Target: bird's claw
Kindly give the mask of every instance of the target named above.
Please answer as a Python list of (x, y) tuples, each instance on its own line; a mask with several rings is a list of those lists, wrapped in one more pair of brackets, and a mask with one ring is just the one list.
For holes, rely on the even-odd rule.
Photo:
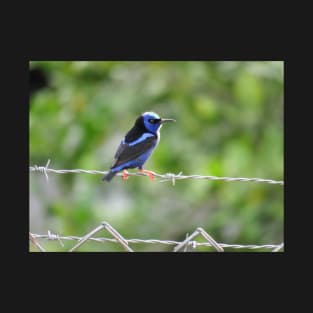
[(150, 180), (153, 181), (155, 178), (155, 173), (151, 171), (145, 170), (141, 169), (143, 170), (139, 170), (140, 172), (148, 175)]
[(124, 180), (128, 180), (129, 176), (127, 171), (125, 170), (123, 170), (122, 179)]

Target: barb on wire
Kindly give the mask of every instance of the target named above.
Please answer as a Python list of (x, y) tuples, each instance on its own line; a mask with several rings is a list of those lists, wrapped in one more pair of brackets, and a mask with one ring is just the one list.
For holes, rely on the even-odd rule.
[[(177, 252), (183, 247), (187, 245), (191, 240), (192, 239), (200, 234), (209, 242), (211, 246), (212, 246), (219, 252), (223, 252), (224, 250), (209, 234), (200, 227), (198, 227), (195, 231), (182, 242), (177, 245), (174, 249), (174, 250), (172, 251)], [(196, 242), (194, 240), (193, 247), (196, 246)]]
[(54, 240), (58, 240), (61, 246), (64, 247), (64, 245), (58, 234), (53, 234), (49, 231), (51, 230), (48, 230), (48, 236), (49, 238), (47, 239)]
[[(284, 181), (278, 181), (270, 179), (256, 178), (231, 177), (225, 177), (198, 175), (182, 175), (182, 172), (176, 174), (170, 173), (162, 174), (154, 173), (155, 177), (162, 178), (158, 181), (162, 182), (171, 181), (174, 187), (176, 180), (191, 179), (199, 179), (214, 180), (229, 181), (227, 182), (234, 181), (249, 182), (266, 183), (273, 184), (284, 185)], [(90, 170), (76, 169), (72, 169), (68, 170), (62, 169), (59, 170), (48, 168), (50, 161), (49, 159), (46, 166), (36, 166), (38, 165), (30, 166), (29, 168), (31, 172), (43, 172), (48, 182), (48, 172), (53, 173), (61, 174), (72, 173), (80, 173), (105, 175), (109, 171)], [(147, 174), (139, 172), (133, 173), (129, 172), (129, 176), (147, 176)], [(118, 173), (117, 176), (122, 176), (122, 173)]]

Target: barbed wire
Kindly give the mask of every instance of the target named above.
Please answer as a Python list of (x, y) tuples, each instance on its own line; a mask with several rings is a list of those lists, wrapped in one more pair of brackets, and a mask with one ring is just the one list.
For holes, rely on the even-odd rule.
[[(58, 240), (63, 247), (64, 247), (62, 240), (77, 241), (79, 242), (68, 251), (72, 252), (87, 241), (94, 241), (102, 243), (108, 242), (119, 243), (123, 246), (126, 251), (133, 252), (135, 251), (129, 247), (129, 244), (154, 244), (173, 245), (174, 247), (173, 252), (181, 251), (184, 247), (185, 252), (189, 250), (193, 251), (199, 247), (203, 246), (216, 248), (214, 249), (219, 252), (224, 252), (224, 248), (243, 249), (271, 249), (272, 252), (278, 252), (284, 247), (284, 243), (276, 244), (252, 245), (217, 243), (203, 228), (199, 227), (189, 236), (187, 235), (185, 240), (181, 242), (170, 240), (146, 239), (126, 239), (115, 229), (107, 222), (102, 222), (99, 226), (83, 237), (75, 236), (64, 236), (57, 234), (53, 234), (49, 230), (47, 234), (40, 234), (30, 233), (30, 240), (40, 251), (45, 252), (45, 249), (38, 244), (35, 240), (36, 239)], [(103, 229), (107, 230), (114, 238), (98, 237), (91, 237)], [(208, 241), (205, 242), (199, 242), (193, 239), (200, 235)]]
[[(45, 249), (36, 241), (36, 238), (52, 240), (58, 240), (63, 247), (62, 240), (75, 240), (79, 242), (68, 251), (72, 252), (87, 241), (110, 242), (120, 243), (126, 251), (135, 252), (129, 247), (129, 243), (139, 244), (140, 243), (174, 245), (174, 253), (182, 250), (186, 252), (189, 248), (194, 250), (200, 246), (206, 246), (215, 248), (216, 251), (223, 252), (224, 248), (245, 249), (270, 249), (274, 252), (278, 252), (284, 247), (284, 243), (277, 244), (253, 245), (228, 244), (224, 243), (217, 243), (206, 231), (199, 227), (189, 236), (187, 235), (185, 240), (181, 242), (169, 240), (147, 239), (126, 239), (107, 222), (102, 222), (101, 225), (83, 237), (75, 236), (61, 236), (57, 234), (52, 234), (49, 230), (47, 234), (39, 234), (29, 233), (30, 240), (36, 248), (45, 253)], [(270, 179), (254, 178), (230, 177), (205, 176), (201, 175), (183, 175), (181, 171), (179, 174), (175, 174), (169, 173), (163, 174), (154, 173), (155, 177), (161, 178), (160, 182), (171, 181), (174, 186), (176, 180), (187, 179), (203, 179), (229, 181), (250, 181), (254, 182), (284, 185), (284, 181), (278, 181)], [(47, 180), (49, 179), (48, 174), (50, 172), (59, 174), (74, 173), (81, 173), (105, 175), (109, 171), (90, 170), (76, 169), (66, 170), (62, 169), (58, 170), (49, 168), (50, 160), (48, 160), (46, 166), (39, 166), (35, 165), (29, 167), (31, 172), (40, 172), (44, 174)], [(115, 239), (110, 238), (100, 237), (96, 238), (91, 236), (103, 229), (106, 229)], [(192, 239), (200, 234), (207, 242), (199, 242)], [(129, 176), (146, 176), (146, 174), (138, 172), (139, 173), (129, 173)], [(117, 176), (122, 176), (122, 173), (118, 173)]]
[[(162, 182), (171, 181), (174, 187), (176, 180), (191, 179), (201, 179), (214, 180), (229, 181), (227, 182), (234, 181), (251, 182), (264, 183), (284, 185), (284, 182), (270, 179), (256, 178), (231, 177), (206, 176), (202, 175), (182, 175), (182, 172), (176, 174), (170, 173), (162, 174), (154, 173), (154, 177), (162, 178), (158, 181)], [(66, 174), (69, 173), (82, 173), (100, 175), (104, 175), (108, 173), (108, 171), (91, 170), (77, 169), (60, 169), (58, 170), (49, 168), (50, 160), (48, 160), (46, 166), (36, 166), (38, 165), (30, 166), (29, 168), (31, 172), (39, 172), (43, 173), (48, 181), (48, 173)], [(131, 176), (147, 176), (147, 174), (139, 172), (133, 173), (129, 172), (128, 175)], [(117, 173), (117, 176), (122, 176), (122, 173)]]

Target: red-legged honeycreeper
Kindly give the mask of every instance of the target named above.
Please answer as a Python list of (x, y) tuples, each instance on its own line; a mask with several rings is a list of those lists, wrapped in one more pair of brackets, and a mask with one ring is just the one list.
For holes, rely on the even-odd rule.
[(127, 179), (128, 177), (126, 169), (133, 168), (138, 168), (141, 172), (149, 174), (150, 179), (154, 179), (153, 172), (147, 171), (143, 169), (143, 165), (148, 159), (159, 142), (160, 138), (160, 129), (165, 122), (176, 121), (173, 119), (162, 118), (157, 114), (153, 112), (146, 112), (137, 118), (134, 125), (122, 140), (115, 154), (113, 164), (108, 174), (104, 176), (102, 180), (110, 181), (117, 173), (123, 170), (123, 179)]

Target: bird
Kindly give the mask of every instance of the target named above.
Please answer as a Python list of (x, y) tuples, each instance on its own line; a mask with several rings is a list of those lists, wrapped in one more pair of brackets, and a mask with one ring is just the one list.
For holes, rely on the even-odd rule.
[(127, 181), (128, 177), (127, 169), (132, 168), (138, 168), (140, 172), (147, 174), (152, 181), (154, 178), (154, 174), (152, 171), (144, 170), (143, 166), (150, 156), (160, 141), (160, 130), (163, 124), (167, 122), (175, 122), (175, 119), (167, 118), (161, 118), (157, 113), (151, 112), (143, 112), (136, 120), (133, 126), (126, 134), (122, 140), (115, 154), (113, 163), (109, 172), (101, 179), (110, 182), (112, 179), (118, 172), (123, 171), (122, 179)]

